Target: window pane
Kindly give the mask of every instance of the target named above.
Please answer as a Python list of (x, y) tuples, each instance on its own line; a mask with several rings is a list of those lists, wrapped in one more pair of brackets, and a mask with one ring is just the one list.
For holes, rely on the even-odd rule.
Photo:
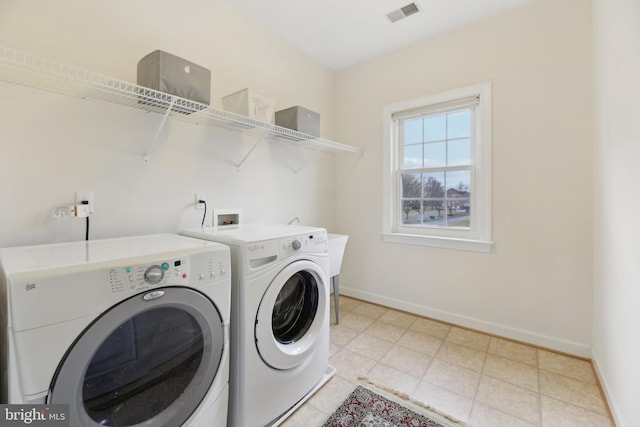
[(469, 109), (447, 114), (447, 139), (458, 138), (463, 138), (470, 137), (471, 133), (471, 114)]
[(432, 116), (424, 118), (424, 141), (428, 142), (444, 140), (446, 139), (446, 117), (443, 113), (443, 115)]
[(429, 143), (424, 144), (424, 167), (433, 167), (446, 166), (446, 141), (439, 142), (435, 142)]
[(403, 126), (404, 140), (403, 142), (405, 145), (418, 143), (422, 142), (422, 118), (416, 119), (403, 121)]
[(443, 171), (438, 173), (424, 174), (424, 198), (444, 198), (444, 175)]
[(468, 198), (470, 189), (471, 177), (471, 173), (468, 169), (464, 171), (455, 171), (446, 173), (446, 181), (447, 197), (452, 198), (463, 197)]
[(423, 145), (421, 144), (416, 145), (404, 146), (403, 153), (403, 169), (414, 169), (423, 167), (423, 152), (422, 154)]
[(447, 147), (448, 150), (447, 155), (447, 164), (450, 166), (463, 165), (467, 165), (471, 164), (471, 140), (467, 138), (463, 139), (449, 140)]
[(421, 224), (421, 214), (420, 210), (421, 208), (419, 200), (402, 200), (402, 224)]
[(471, 175), (471, 171), (457, 171), (455, 172), (447, 172), (446, 176), (447, 180), (447, 226), (450, 228), (470, 228), (470, 195), (471, 188), (470, 183)]
[(422, 195), (422, 183), (421, 174), (402, 174), (402, 198), (420, 198)]
[(444, 216), (443, 218), (444, 210), (444, 199), (430, 199), (423, 201), (423, 209), (424, 213), (423, 217), (423, 221), (425, 225), (434, 226), (444, 226)]
[(447, 219), (447, 228), (470, 228), (470, 203), (469, 199), (452, 199), (447, 202), (447, 210), (448, 214)]

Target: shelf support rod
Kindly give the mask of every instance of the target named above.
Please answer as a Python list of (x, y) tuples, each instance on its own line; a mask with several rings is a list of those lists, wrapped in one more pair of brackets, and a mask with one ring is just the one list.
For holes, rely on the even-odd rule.
[(265, 138), (266, 134), (267, 133), (263, 133), (257, 140), (250, 150), (247, 153), (236, 166), (238, 171), (239, 171), (241, 167), (248, 158), (253, 152), (261, 141)]
[(318, 150), (313, 150), (312, 154), (305, 159), (302, 165), (297, 169), (292, 169), (292, 170), (296, 175), (309, 164), (311, 160), (315, 158), (318, 152)]
[(153, 139), (144, 156), (144, 161), (147, 162), (150, 160), (150, 156), (151, 152), (155, 146), (166, 123), (168, 117), (175, 103), (176, 97), (171, 97), (170, 103), (166, 111), (163, 115), (162, 119), (157, 129)]

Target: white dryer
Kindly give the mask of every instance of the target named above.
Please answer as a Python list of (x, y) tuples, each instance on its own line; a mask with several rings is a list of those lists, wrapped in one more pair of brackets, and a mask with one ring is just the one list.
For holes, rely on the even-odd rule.
[(260, 427), (278, 424), (335, 374), (335, 369), (329, 366), (329, 266), (327, 232), (321, 228), (298, 226), (247, 224), (234, 229), (194, 229), (181, 232), (192, 237), (224, 243), (231, 248), (232, 270), (231, 359), (229, 414), (229, 427)]
[(230, 272), (230, 254), (227, 246), (175, 235), (157, 235), (2, 249), (0, 253), (1, 350), (2, 364), (2, 402), (20, 404), (69, 404), (70, 426), (75, 427), (105, 426), (190, 426), (225, 427), (227, 422), (229, 362)]

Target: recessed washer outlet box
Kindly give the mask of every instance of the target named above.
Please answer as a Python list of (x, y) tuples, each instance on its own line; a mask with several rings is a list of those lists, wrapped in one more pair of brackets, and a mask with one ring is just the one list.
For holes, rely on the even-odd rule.
[(237, 227), (241, 224), (242, 218), (242, 209), (226, 209), (214, 208), (213, 211), (213, 228), (216, 229), (232, 228)]

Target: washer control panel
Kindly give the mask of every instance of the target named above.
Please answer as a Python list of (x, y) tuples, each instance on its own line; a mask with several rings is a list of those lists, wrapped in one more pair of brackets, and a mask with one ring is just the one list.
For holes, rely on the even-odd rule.
[(328, 251), (328, 240), (326, 231), (319, 231), (317, 232), (289, 237), (279, 239), (280, 256), (285, 257), (298, 253), (323, 253)]

